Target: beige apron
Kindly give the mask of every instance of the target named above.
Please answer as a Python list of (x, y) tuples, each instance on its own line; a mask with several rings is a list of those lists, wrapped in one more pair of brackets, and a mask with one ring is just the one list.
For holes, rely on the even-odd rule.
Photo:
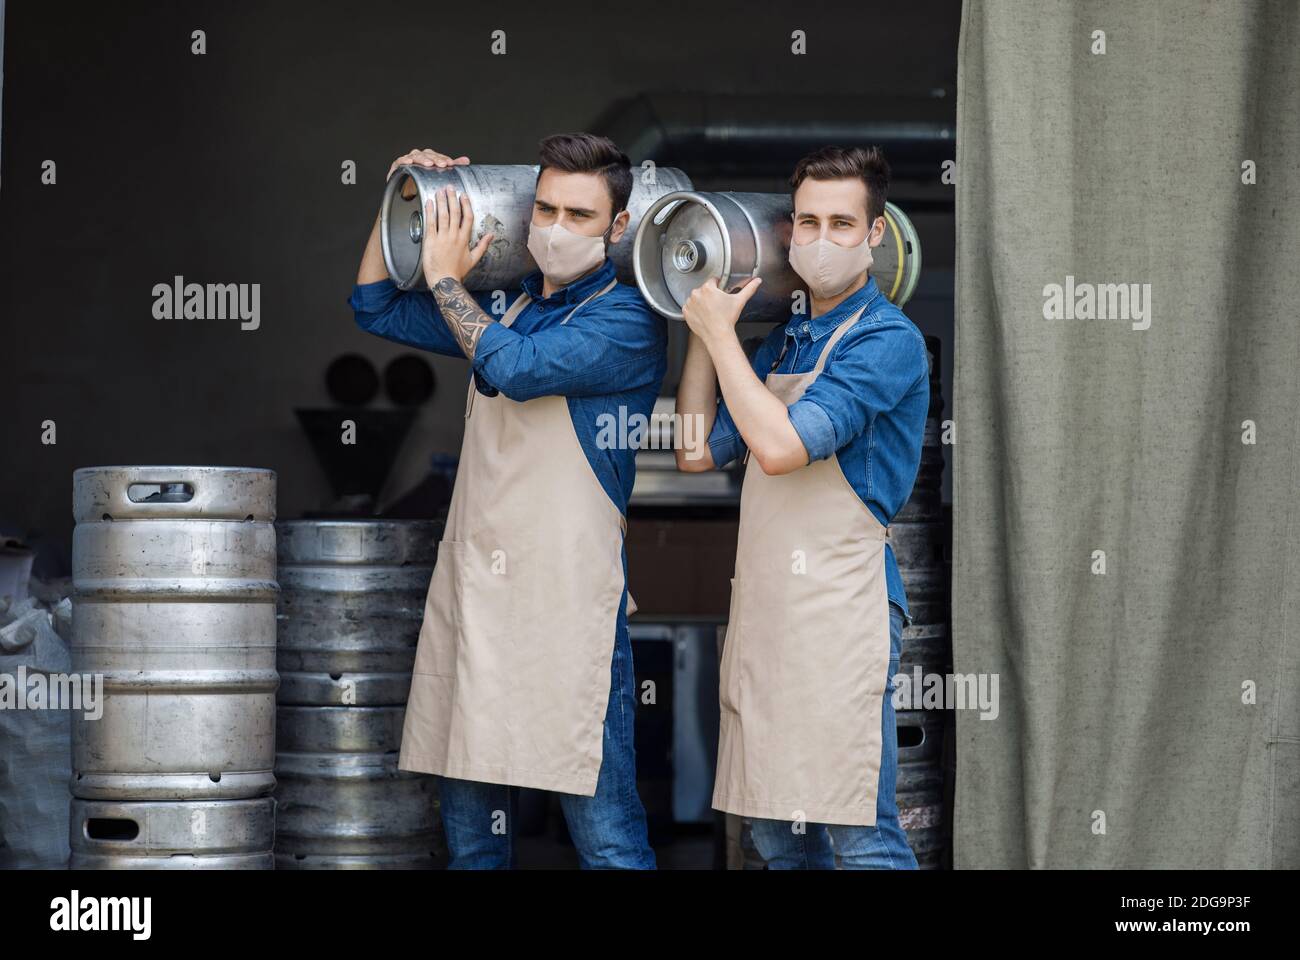
[[(720, 671), (720, 736), (713, 808), (743, 816), (840, 824), (874, 825), (882, 752), (881, 729), (890, 653), (890, 635), (884, 547), (889, 534), (855, 493), (834, 455), (781, 476), (769, 476), (750, 458), (743, 483), (736, 571)], [(818, 376), (837, 342), (861, 314), (860, 310), (835, 329), (812, 371), (804, 374), (768, 374), (765, 386), (790, 406)]]
[[(467, 397), (465, 434), (447, 524), (428, 591), (400, 750), (398, 769), (593, 796), (602, 759), (603, 723), (608, 703), (616, 625), (625, 582), (621, 557), (625, 520), (595, 476), (576, 435), (565, 396), (547, 396), (523, 402), (477, 394), (472, 376)], [(501, 321), (508, 327), (530, 300), (522, 293)], [(565, 319), (615, 286), (613, 282), (578, 305)]]

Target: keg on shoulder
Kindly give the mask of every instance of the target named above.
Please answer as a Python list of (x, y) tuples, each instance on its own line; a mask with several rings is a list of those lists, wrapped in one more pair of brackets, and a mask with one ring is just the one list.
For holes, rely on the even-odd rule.
[[(424, 219), (425, 202), (447, 185), (469, 197), (475, 220), (471, 245), (490, 232), (495, 236), (480, 262), (464, 277), (465, 288), (476, 291), (517, 289), (523, 277), (536, 268), (527, 246), (539, 165), (469, 164), (440, 168), (404, 163), (389, 178), (381, 205), (381, 240), (386, 266), (391, 277), (402, 290), (425, 289), (420, 258), (422, 239), (427, 228)], [(622, 240), (608, 249), (620, 281), (633, 283), (632, 244), (639, 221), (648, 207), (664, 194), (690, 189), (691, 182), (681, 170), (651, 165), (633, 168), (633, 188), (627, 207), (631, 219)]]
[(90, 720), (82, 710), (72, 713), (73, 796), (88, 799), (145, 801), (249, 798), (267, 794), (274, 788), (275, 658), (275, 473), (264, 469), (180, 466), (116, 466), (79, 469), (74, 474), (73, 587), (73, 672), (103, 676), (102, 716)]
[[(753, 276), (762, 277), (762, 285), (744, 309), (743, 320), (759, 322), (785, 322), (792, 313), (792, 295), (805, 285), (787, 261), (792, 231), (792, 202), (789, 194), (680, 192), (665, 194), (652, 204), (640, 221), (632, 251), (636, 281), (647, 303), (664, 317), (682, 320), (682, 308), (691, 292), (713, 276), (724, 289), (735, 289)], [(904, 305), (917, 287), (921, 263), (920, 243), (910, 219), (893, 203), (885, 203), (886, 230), (881, 244), (873, 249), (872, 273), (882, 292), (896, 305)]]

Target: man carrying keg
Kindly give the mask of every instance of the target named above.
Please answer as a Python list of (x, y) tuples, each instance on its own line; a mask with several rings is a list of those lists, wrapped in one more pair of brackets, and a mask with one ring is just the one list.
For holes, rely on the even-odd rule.
[(825, 147), (799, 161), (792, 176), (794, 226), (788, 261), (806, 286), (812, 309), (795, 313), (767, 337), (750, 362), (736, 334), (737, 319), (762, 280), (754, 277), (732, 294), (710, 280), (693, 291), (682, 309), (691, 334), (677, 399), (677, 413), (705, 417), (707, 442), (676, 450), (679, 469), (699, 472), (746, 456), (736, 568), (720, 680), (721, 727), (713, 807), (751, 818), (756, 849), (774, 869), (833, 868), (836, 854), (846, 869), (914, 868), (918, 865), (900, 824), (895, 797), (897, 746), (892, 690), (908, 606), (886, 525), (908, 499), (918, 470), (929, 399), (927, 351), (920, 331), (882, 294), (870, 273), (871, 249), (882, 241), (889, 168), (879, 149)]
[[(470, 294), (462, 281), (495, 239), (488, 233), (470, 248), (474, 216), (469, 199), (444, 188), (426, 204), (421, 266), (429, 289), (403, 292), (387, 277), (378, 219), (369, 239), (350, 301), (360, 328), (384, 338), (471, 361), (464, 439), (447, 524), (428, 592), (401, 745), (398, 768), (441, 775), (440, 804), (453, 868), (509, 868), (513, 863), (512, 785), (557, 791), (583, 868), (654, 868), (644, 811), (636, 790), (633, 744), (634, 682), (627, 616), (625, 513), (633, 483), (635, 448), (596, 441), (602, 417), (651, 413), (666, 367), (665, 322), (648, 308), (635, 288), (618, 283), (606, 249), (627, 230), (632, 177), (628, 159), (609, 139), (583, 133), (544, 138), (527, 245), (540, 269), (526, 276), (503, 317), (492, 313), (493, 291)], [(447, 168), (470, 161), (421, 148), (393, 163)]]

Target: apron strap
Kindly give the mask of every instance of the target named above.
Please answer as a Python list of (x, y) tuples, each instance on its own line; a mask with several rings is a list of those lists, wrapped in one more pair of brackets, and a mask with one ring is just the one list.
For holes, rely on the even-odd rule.
[[(866, 308), (866, 304), (837, 327), (826, 346), (822, 351), (814, 368), (815, 374), (820, 374), (824, 367), (826, 359), (837, 342), (861, 316)], [(769, 374), (774, 373), (788, 351), (789, 337), (785, 337), (780, 353), (768, 372)]]
[[(527, 292), (521, 291), (520, 295), (503, 316), (499, 323), (508, 328), (531, 300)], [(469, 379), (467, 396), (464, 416), (467, 421), (471, 414), (475, 395), (477, 392), (474, 373), (471, 368), (471, 375)]]
[(582, 301), (571, 311), (565, 317), (560, 323), (566, 324), (573, 315), (590, 301), (612, 290), (618, 283), (616, 278), (603, 288), (593, 293)]
[[(822, 373), (830, 353), (842, 337), (863, 314), (866, 308), (866, 303), (838, 325), (820, 354), (811, 373), (814, 379)], [(780, 353), (769, 371), (769, 375), (775, 372), (787, 352), (789, 341), (788, 335), (784, 342)], [(742, 463), (748, 465), (750, 452), (748, 446)]]
[(827, 359), (838, 342), (858, 320), (866, 309), (866, 304), (839, 325), (832, 334), (826, 345), (819, 355), (812, 372), (814, 376), (820, 375), (825, 366)]
[[(519, 296), (499, 322), (506, 327), (510, 327), (518, 316), (531, 300), (527, 292), (521, 291)], [(617, 284), (617, 277), (603, 288), (592, 293), (571, 310), (560, 323), (565, 324), (580, 309), (594, 299), (612, 290)], [(474, 374), (471, 371), (464, 417), (468, 420), (471, 414), (474, 401), (474, 396), (477, 392)]]
[(518, 316), (531, 300), (527, 292), (521, 291), (520, 295), (503, 316), (500, 322), (504, 327), (510, 327)]

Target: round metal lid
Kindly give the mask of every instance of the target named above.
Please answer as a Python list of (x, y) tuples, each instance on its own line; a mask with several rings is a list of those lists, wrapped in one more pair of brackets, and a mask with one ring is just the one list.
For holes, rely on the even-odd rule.
[[(386, 266), (395, 283), (404, 291), (422, 286), (421, 247), (424, 227), (423, 210), (425, 200), (444, 186), (451, 185), (463, 193), (465, 189), (457, 167), (449, 170), (402, 165), (395, 171), (386, 188), (381, 218), (381, 239)], [(402, 196), (404, 184), (412, 180), (417, 188), (415, 196), (408, 198)]]
[(721, 216), (711, 203), (702, 197), (696, 196), (683, 199), (672, 208), (661, 228), (662, 234), (660, 257), (663, 280), (668, 292), (680, 310), (692, 291), (714, 276), (722, 282), (730, 271), (731, 247)]

